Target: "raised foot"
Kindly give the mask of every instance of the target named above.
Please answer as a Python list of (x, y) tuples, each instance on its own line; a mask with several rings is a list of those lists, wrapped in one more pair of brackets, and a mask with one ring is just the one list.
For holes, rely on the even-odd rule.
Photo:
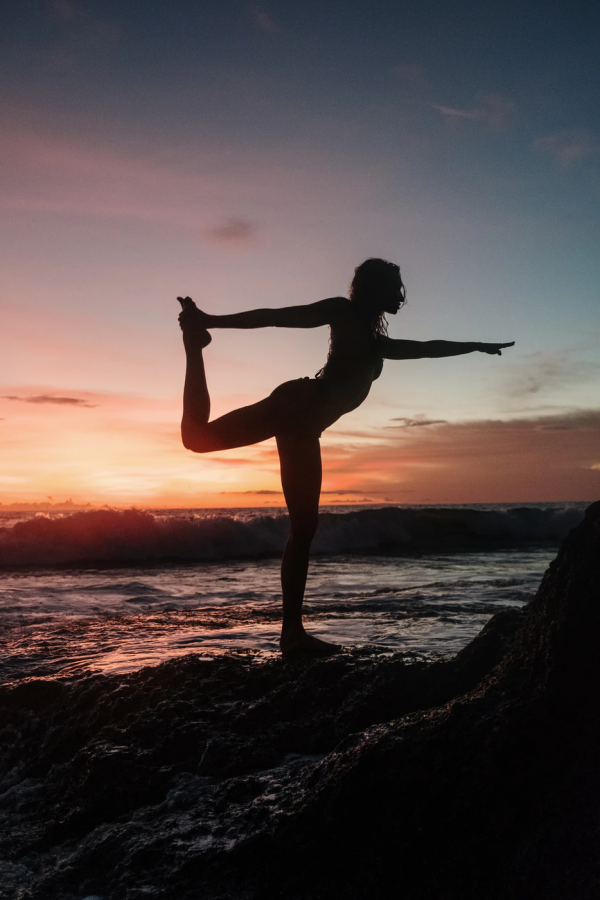
[(205, 325), (205, 314), (199, 310), (193, 300), (189, 297), (178, 297), (182, 310), (179, 316), (179, 321), (183, 334), (186, 347), (189, 340), (194, 345), (203, 348), (207, 346), (213, 340)]
[(342, 651), (342, 646), (327, 642), (305, 632), (291, 638), (281, 639), (280, 644), (281, 653), (284, 658), (309, 657), (323, 657), (333, 655)]

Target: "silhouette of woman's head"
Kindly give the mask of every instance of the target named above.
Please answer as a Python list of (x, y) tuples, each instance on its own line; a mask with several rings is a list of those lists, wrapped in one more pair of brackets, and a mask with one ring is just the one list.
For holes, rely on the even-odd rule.
[(401, 278), (399, 265), (377, 258), (369, 258), (356, 268), (350, 291), (350, 300), (354, 303), (361, 314), (370, 320), (381, 320), (383, 325), (383, 317), (385, 313), (396, 314), (406, 301), (406, 291)]

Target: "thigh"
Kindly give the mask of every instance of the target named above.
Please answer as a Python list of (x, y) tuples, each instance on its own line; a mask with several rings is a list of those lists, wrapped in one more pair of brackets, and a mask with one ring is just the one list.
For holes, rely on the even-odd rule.
[(292, 529), (297, 531), (303, 529), (314, 532), (316, 528), (322, 476), (322, 469), (319, 436), (302, 436), (291, 434), (280, 435), (276, 436), (280, 460), (282, 486)]
[(269, 396), (268, 397), (261, 401), (229, 412), (207, 424), (204, 429), (204, 439), (208, 451), (230, 449), (245, 446), (264, 441), (275, 436), (277, 429), (277, 408)]
[(323, 417), (319, 410), (320, 396), (310, 379), (297, 379), (285, 383), (276, 388), (269, 397), (254, 404), (237, 409), (210, 422), (203, 429), (204, 452), (236, 448), (264, 441), (272, 437), (286, 434), (293, 435), (295, 443), (303, 441), (306, 435), (317, 440), (323, 427), (321, 420)]

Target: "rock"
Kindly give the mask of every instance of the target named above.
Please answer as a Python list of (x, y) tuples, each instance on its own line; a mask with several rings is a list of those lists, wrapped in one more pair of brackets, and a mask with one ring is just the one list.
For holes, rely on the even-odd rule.
[(568, 536), (528, 609), (524, 626), (510, 651), (476, 688), (442, 706), (375, 727), (353, 737), (322, 761), (312, 773), (312, 790), (272, 835), (273, 850), (284, 872), (298, 850), (320, 873), (320, 887), (316, 890), (308, 878), (282, 889), (287, 896), (326, 897), (328, 892), (347, 897), (391, 897), (422, 898), (567, 898), (571, 900), (600, 896), (600, 714), (597, 707), (600, 670), (600, 502), (589, 508), (583, 523)]
[(71, 682), (38, 682), (0, 691), (1, 759), (0, 833), (4, 897), (22, 900), (73, 900), (90, 895), (125, 900), (136, 897), (260, 900), (266, 896), (300, 900), (341, 897), (345, 900), (526, 900), (586, 900), (599, 894), (600, 722), (597, 700), (600, 677), (600, 503), (566, 539), (527, 610), (501, 612), (458, 657), (428, 665), (363, 649), (317, 661), (254, 663), (243, 655), (209, 661), (189, 657), (126, 676), (84, 678)]

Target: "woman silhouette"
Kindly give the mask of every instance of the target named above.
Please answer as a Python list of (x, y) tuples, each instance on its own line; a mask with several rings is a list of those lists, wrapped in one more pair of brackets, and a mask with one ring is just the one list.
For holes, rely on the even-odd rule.
[[(261, 309), (221, 316), (202, 313), (189, 297), (178, 298), (183, 308), (179, 316), (187, 360), (181, 431), (184, 447), (194, 452), (203, 453), (249, 445), (275, 437), (280, 459), (282, 487), (289, 514), (290, 530), (281, 565), (283, 620), (280, 644), (283, 655), (326, 655), (340, 648), (306, 633), (302, 621), (302, 607), (307, 575), (310, 545), (317, 527), (322, 470), (319, 441), (322, 431), (365, 401), (373, 382), (381, 373), (384, 359), (397, 360), (453, 356), (477, 351), (500, 355), (502, 349), (515, 343), (493, 343), (395, 340), (387, 337), (385, 313), (395, 315), (407, 300), (398, 265), (372, 257), (356, 268), (349, 299), (337, 296), (307, 305), (275, 309)], [(330, 350), (325, 366), (314, 378), (301, 378), (281, 384), (266, 399), (228, 413), (209, 423), (210, 399), (206, 381), (202, 350), (212, 341), (207, 329), (276, 327), (311, 328), (330, 326)]]

